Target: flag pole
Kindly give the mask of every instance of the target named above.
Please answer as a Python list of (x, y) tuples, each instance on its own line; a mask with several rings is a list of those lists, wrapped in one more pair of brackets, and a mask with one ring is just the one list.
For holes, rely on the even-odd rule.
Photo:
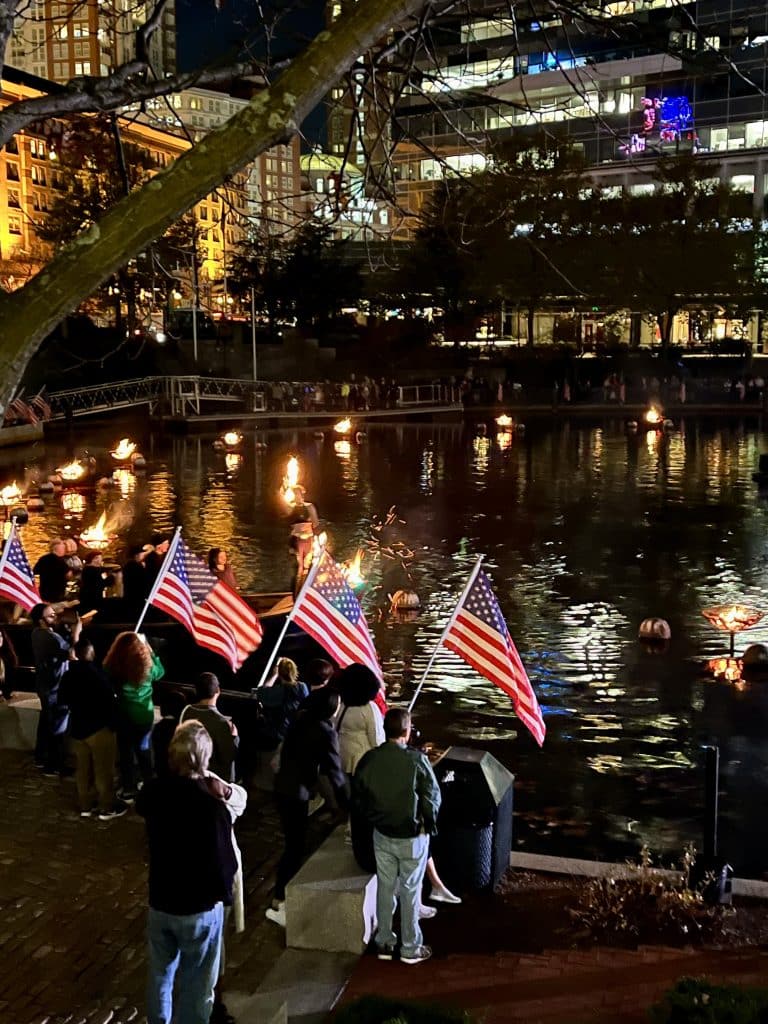
[(477, 575), (484, 557), (480, 555), (477, 559), (469, 578), (457, 602), (452, 614), (441, 635), (431, 655), (427, 665), (407, 709), (410, 714), (420, 693), (427, 676), (431, 669), (438, 652), (446, 636), (453, 625), (460, 609)]
[(297, 609), (300, 605), (305, 593), (314, 580), (326, 553), (324, 547), (319, 558), (315, 558), (291, 610), (287, 616), (282, 629), (256, 688), (263, 686), (271, 669), (281, 644)]
[[(15, 516), (11, 520), (11, 529), (2, 550), (2, 554), (0, 556), (0, 573), (1, 573), (7, 561), (10, 548), (11, 542), (16, 532), (16, 524), (17, 520)], [(34, 584), (34, 576), (32, 581)]]
[(149, 607), (167, 571), (169, 565), (175, 554), (179, 539), (182, 527), (178, 526), (175, 532), (165, 558), (159, 571), (149, 595), (146, 599), (144, 606), (135, 627), (134, 632), (138, 633), (144, 620)]

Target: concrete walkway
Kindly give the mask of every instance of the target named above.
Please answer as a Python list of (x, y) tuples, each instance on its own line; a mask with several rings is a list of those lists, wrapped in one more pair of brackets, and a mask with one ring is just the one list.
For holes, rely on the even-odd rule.
[[(133, 811), (109, 823), (80, 818), (76, 810), (74, 781), (44, 778), (33, 768), (31, 754), (24, 751), (0, 750), (0, 774), (3, 780), (0, 821), (0, 1019), (7, 1024), (141, 1022), (144, 1018), (144, 931), (147, 894), (144, 823)], [(252, 789), (248, 809), (237, 828), (245, 866), (246, 931), (227, 938), (227, 969), (225, 991), (231, 993), (233, 1007), (246, 1007), (284, 955), (284, 931), (264, 918), (280, 846), (280, 830), (269, 792)], [(293, 1020), (309, 1023), (334, 985), (333, 997), (353, 966), (327, 964), (328, 990), (294, 999)], [(271, 1017), (249, 1012), (238, 1017), (239, 1024), (267, 1024)], [(312, 819), (312, 844), (317, 845), (329, 830), (327, 825)], [(273, 984), (270, 1008), (285, 994)], [(295, 968), (292, 979), (307, 978), (302, 968)]]

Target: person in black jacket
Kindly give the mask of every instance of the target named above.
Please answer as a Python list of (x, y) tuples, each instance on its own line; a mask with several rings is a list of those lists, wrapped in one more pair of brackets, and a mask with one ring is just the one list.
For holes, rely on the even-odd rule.
[(190, 721), (179, 726), (169, 746), (170, 776), (149, 781), (137, 795), (136, 810), (145, 818), (149, 848), (148, 965), (147, 1013), (148, 1024), (169, 1024), (173, 1017), (173, 984), (178, 980), (177, 1019), (184, 1024), (209, 1024), (220, 965), (224, 906), (232, 905), (232, 892), (237, 863), (232, 843), (232, 822), (227, 805), (204, 785), (212, 749), (211, 737), (199, 722)]
[(75, 777), (81, 818), (88, 818), (96, 812), (100, 820), (106, 820), (126, 814), (127, 804), (115, 800), (114, 779), (116, 754), (117, 697), (105, 675), (95, 663), (94, 648), (88, 639), (81, 637), (74, 646), (75, 660), (71, 661), (60, 685), (60, 700), (69, 710), (69, 733), (70, 745), (75, 758)]
[(266, 911), (267, 918), (285, 927), (285, 887), (301, 866), (305, 850), (309, 803), (321, 775), (327, 777), (339, 805), (346, 810), (348, 806), (346, 779), (341, 768), (337, 734), (332, 722), (340, 704), (337, 691), (322, 689), (308, 698), (293, 724), (288, 728), (280, 755), (280, 763), (275, 782), (275, 795), (284, 836), (284, 850), (277, 867), (273, 906)]

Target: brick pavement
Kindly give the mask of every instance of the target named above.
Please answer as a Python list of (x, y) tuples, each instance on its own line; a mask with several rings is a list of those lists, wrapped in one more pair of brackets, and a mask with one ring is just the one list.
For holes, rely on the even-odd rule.
[[(132, 810), (124, 817), (108, 822), (80, 818), (76, 810), (74, 781), (43, 778), (33, 767), (29, 753), (0, 749), (0, 773), (4, 781), (0, 815), (0, 1020), (9, 1024), (58, 1024), (138, 1022), (144, 1020), (144, 932), (146, 897), (145, 837), (142, 821)], [(284, 948), (283, 932), (264, 918), (279, 848), (279, 825), (268, 793), (251, 790), (248, 810), (238, 824), (238, 839), (243, 852), (246, 896), (246, 931), (228, 936), (226, 988), (252, 994)], [(328, 831), (318, 822), (313, 825), (315, 843)]]

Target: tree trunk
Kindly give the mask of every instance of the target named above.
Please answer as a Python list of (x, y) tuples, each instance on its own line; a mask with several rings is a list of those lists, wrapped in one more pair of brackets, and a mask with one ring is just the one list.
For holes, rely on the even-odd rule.
[(64, 317), (130, 258), (143, 250), (171, 224), (230, 175), (268, 148), (290, 138), (304, 119), (357, 58), (424, 5), (424, 0), (361, 0), (330, 29), (322, 31), (271, 87), (256, 94), (246, 107), (142, 187), (119, 202), (100, 221), (59, 252), (38, 275), (24, 287), (12, 293), (0, 293), (0, 409), (2, 413), (29, 361), (43, 339)]

